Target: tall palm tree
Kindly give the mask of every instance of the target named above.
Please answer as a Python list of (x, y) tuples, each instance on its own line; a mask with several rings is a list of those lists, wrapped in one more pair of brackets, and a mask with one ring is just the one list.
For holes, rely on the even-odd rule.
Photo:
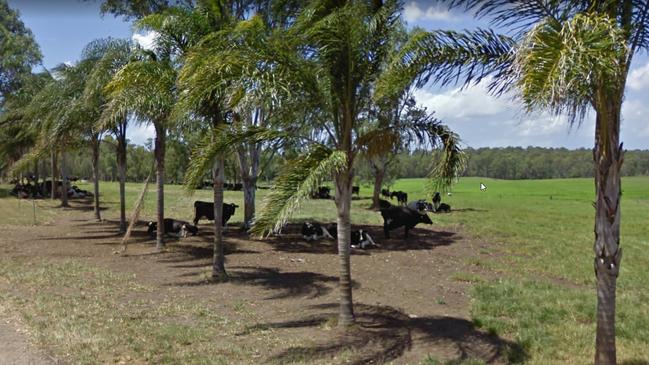
[(120, 69), (106, 87), (106, 91), (110, 100), (105, 111), (107, 119), (113, 119), (122, 118), (130, 112), (140, 122), (153, 124), (155, 131), (154, 150), (156, 174), (157, 198), (157, 225), (156, 248), (160, 250), (164, 248), (164, 173), (165, 141), (171, 110), (176, 100), (175, 89), (176, 72), (171, 59), (164, 56), (160, 58), (152, 52), (137, 60), (131, 61)]
[[(261, 235), (279, 229), (299, 206), (322, 182), (334, 176), (338, 211), (341, 306), (340, 325), (347, 325), (353, 322), (349, 258), (351, 189), (354, 159), (358, 153), (393, 137), (395, 133), (387, 128), (366, 128), (362, 119), (369, 101), (369, 90), (376, 78), (380, 63), (385, 55), (380, 47), (397, 16), (397, 3), (374, 7), (374, 2), (346, 2), (336, 5), (314, 0), (307, 6), (289, 29), (269, 29), (269, 25), (260, 15), (239, 23), (232, 30), (216, 33), (204, 39), (196, 50), (188, 56), (180, 80), (186, 83), (185, 95), (198, 100), (216, 95), (225, 95), (228, 100), (237, 101), (259, 85), (270, 98), (279, 120), (289, 115), (280, 131), (251, 126), (228, 134), (223, 128), (206, 137), (205, 141), (197, 147), (188, 170), (188, 186), (204, 172), (213, 158), (234, 148), (243, 141), (252, 143), (275, 138), (292, 139), (302, 144), (307, 152), (287, 163), (255, 218), (251, 233)], [(433, 129), (430, 123), (409, 126), (423, 138), (430, 136)], [(286, 124), (299, 127), (286, 130)], [(305, 124), (295, 123), (296, 120), (307, 120)], [(254, 85), (248, 84), (246, 80), (255, 80)], [(295, 133), (296, 129), (307, 133)]]
[[(98, 102), (104, 105), (108, 103), (107, 97), (104, 92), (106, 85), (111, 81), (112, 77), (134, 57), (134, 45), (125, 40), (107, 38), (95, 41), (87, 46), (84, 53), (92, 54), (97, 60), (86, 82), (84, 93), (86, 100)], [(117, 164), (119, 172), (120, 216), (120, 222), (119, 226), (120, 232), (126, 232), (126, 215), (125, 192), (127, 157), (127, 147), (126, 132), (128, 120), (128, 115), (112, 115), (117, 119), (109, 118), (109, 113), (103, 113), (97, 123), (99, 128), (109, 130), (116, 138), (116, 148)]]
[(472, 32), (421, 32), (402, 54), (404, 63), (393, 75), (422, 74), (422, 82), (430, 79), (446, 84), (462, 76), (467, 83), (478, 82), (491, 75), (490, 89), (497, 94), (512, 90), (518, 93), (527, 109), (548, 109), (557, 114), (567, 114), (571, 123), (580, 122), (591, 107), (596, 113), (594, 158), (596, 197), (594, 263), (597, 286), (597, 322), (595, 364), (616, 364), (615, 329), (616, 282), (619, 271), (622, 252), (620, 245), (620, 202), (621, 188), (620, 171), (623, 159), (623, 151), (620, 136), (621, 111), (627, 75), (635, 53), (649, 47), (649, 3), (629, 0), (615, 1), (554, 1), (550, 2), (491, 0), (453, 0), (451, 4), (490, 18), (494, 24), (514, 31), (510, 36), (499, 35), (492, 31), (480, 30)]

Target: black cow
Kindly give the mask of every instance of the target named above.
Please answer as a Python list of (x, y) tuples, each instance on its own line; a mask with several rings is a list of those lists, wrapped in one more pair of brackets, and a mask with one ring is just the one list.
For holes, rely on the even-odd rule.
[(318, 240), (322, 238), (327, 238), (332, 239), (334, 238), (329, 232), (326, 228), (322, 227), (319, 223), (315, 222), (314, 223), (308, 222), (303, 223), (301, 232), (304, 239), (309, 241), (314, 240)]
[(383, 199), (379, 199), (379, 208), (382, 209), (388, 208), (392, 206), (392, 204), (390, 202)]
[[(174, 235), (178, 237), (186, 237), (189, 232), (193, 236), (197, 234), (198, 230), (196, 226), (192, 225), (187, 222), (170, 218), (164, 218), (164, 230), (165, 234), (170, 235)], [(153, 237), (157, 230), (157, 222), (150, 221), (148, 224), (148, 234)]]
[(441, 203), (437, 209), (436, 208), (436, 212), (446, 213), (450, 213), (451, 209), (450, 205), (449, 205), (445, 203)]
[[(369, 233), (361, 229), (359, 230), (351, 230), (351, 241), (350, 245), (352, 248), (363, 249), (371, 247), (381, 247), (375, 243), (369, 234)], [(328, 226), (328, 230), (333, 233), (331, 234), (337, 239), (337, 224), (332, 224)]]
[(384, 232), (385, 238), (389, 238), (389, 231), (400, 227), (404, 225), (405, 231), (405, 237), (408, 238), (408, 231), (420, 223), (432, 224), (430, 217), (424, 213), (423, 214), (416, 210), (408, 207), (394, 206), (386, 209), (381, 209), (381, 214), (384, 221)]
[(320, 186), (317, 191), (313, 192), (310, 196), (314, 199), (331, 199), (330, 190), (332, 190), (328, 187), (324, 186)]
[(391, 199), (395, 197), (396, 197), (399, 204), (403, 204), (404, 205), (407, 203), (408, 197), (407, 193), (406, 193), (402, 191), (394, 191), (390, 193), (390, 197)]
[(352, 194), (354, 194), (358, 196), (359, 196), (360, 190), (359, 186), (352, 186)]
[[(194, 225), (197, 225), (198, 221), (203, 218), (210, 220), (214, 220), (214, 202), (195, 201), (194, 205), (195, 211), (195, 216), (193, 221)], [(239, 206), (233, 203), (229, 204), (224, 202), (222, 210), (222, 224), (225, 228), (229, 220), (235, 212), (235, 209), (239, 207)]]
[(381, 195), (386, 198), (391, 198), (391, 194), (389, 190), (387, 189), (382, 189), (381, 191)]
[(432, 200), (434, 211), (437, 211), (440, 205), (441, 201), (441, 196), (439, 192), (435, 192), (433, 197)]

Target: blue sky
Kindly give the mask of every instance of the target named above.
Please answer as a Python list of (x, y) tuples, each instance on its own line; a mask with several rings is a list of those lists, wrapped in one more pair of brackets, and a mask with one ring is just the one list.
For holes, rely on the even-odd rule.
[[(471, 147), (538, 146), (549, 147), (592, 148), (594, 136), (594, 116), (590, 114), (579, 128), (569, 126), (565, 119), (542, 113), (531, 115), (524, 114), (520, 105), (513, 100), (505, 97), (497, 99), (488, 95), (483, 84), (463, 90), (456, 87), (439, 88), (427, 87), (416, 92), (416, 98), (423, 105), (436, 112), (436, 116), (441, 119), (460, 135), (464, 142)], [(99, 13), (99, 1), (81, 2), (77, 0), (9, 0), (10, 7), (20, 10), (22, 20), (33, 32), (43, 52), (45, 66), (50, 68), (60, 63), (77, 60), (84, 46), (94, 39), (106, 37), (133, 38), (131, 24), (110, 15), (101, 17)], [(645, 54), (636, 56), (629, 75), (625, 102), (623, 108), (622, 139), (627, 149), (647, 149), (649, 138), (649, 61)], [(403, 14), (408, 23), (430, 29), (468, 29), (488, 25), (483, 21), (476, 21), (471, 15), (458, 11), (449, 11), (432, 1), (406, 1)], [(141, 126), (129, 129), (129, 137), (133, 142), (141, 144), (154, 135), (153, 129)], [(146, 40), (142, 35), (134, 37)]]

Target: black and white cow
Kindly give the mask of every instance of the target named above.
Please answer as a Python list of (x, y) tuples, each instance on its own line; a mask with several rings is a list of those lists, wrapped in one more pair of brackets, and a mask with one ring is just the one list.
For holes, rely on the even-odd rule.
[(312, 223), (310, 222), (303, 223), (301, 232), (304, 239), (310, 241), (314, 240), (318, 240), (322, 238), (327, 238), (332, 239), (334, 238), (329, 232), (326, 228), (322, 227), (319, 223), (315, 222)]
[[(193, 236), (197, 234), (198, 230), (196, 226), (192, 225), (185, 221), (178, 220), (170, 218), (164, 218), (164, 230), (165, 234), (185, 238), (189, 232)], [(150, 221), (148, 224), (148, 234), (154, 237), (157, 230), (157, 222)]]
[(426, 201), (422, 199), (420, 199), (416, 201), (413, 201), (407, 204), (408, 207), (419, 211), (422, 212), (422, 211), (426, 211), (428, 206), (427, 205)]
[[(195, 201), (194, 205), (195, 211), (195, 216), (193, 222), (194, 225), (197, 225), (198, 221), (203, 218), (210, 220), (214, 220), (214, 202)], [(239, 206), (233, 203), (223, 203), (222, 214), (222, 224), (225, 228), (229, 220), (235, 212), (235, 211)]]
[[(365, 231), (361, 229), (359, 230), (351, 230), (351, 240), (350, 247), (357, 249), (363, 249), (373, 247), (381, 247), (375, 243), (370, 235)], [(328, 225), (328, 229), (336, 239), (337, 237), (337, 224)]]
[(385, 238), (389, 238), (389, 231), (404, 226), (405, 230), (405, 237), (408, 238), (408, 231), (413, 228), (419, 223), (432, 224), (430, 217), (426, 213), (421, 214), (418, 210), (407, 207), (394, 206), (386, 209), (381, 209), (381, 214), (384, 221), (384, 232)]

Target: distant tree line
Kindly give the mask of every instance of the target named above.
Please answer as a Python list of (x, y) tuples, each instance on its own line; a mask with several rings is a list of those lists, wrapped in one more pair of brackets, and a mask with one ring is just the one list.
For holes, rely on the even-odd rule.
[[(564, 148), (516, 147), (467, 149), (468, 164), (463, 176), (476, 176), (503, 179), (543, 179), (593, 177), (592, 151), (584, 148), (572, 150)], [(437, 160), (435, 153), (424, 150), (397, 153), (387, 172), (385, 185), (390, 185), (396, 178), (425, 178), (430, 170), (430, 164)], [(182, 183), (189, 161), (190, 144), (178, 138), (169, 137), (165, 161), (168, 171), (168, 182), (173, 183)], [(134, 182), (143, 181), (152, 170), (153, 162), (153, 154), (150, 142), (147, 146), (128, 144), (127, 152), (128, 158), (127, 181)], [(99, 166), (100, 179), (104, 181), (118, 181), (118, 166), (114, 155), (115, 141), (112, 136), (106, 136), (102, 145)], [(629, 150), (625, 155), (625, 160), (622, 170), (622, 176), (634, 176), (649, 175), (649, 150)], [(92, 172), (91, 157), (84, 148), (70, 154), (70, 166), (72, 175), (82, 178), (90, 179)], [(260, 184), (270, 183), (288, 157), (293, 155), (292, 150), (284, 153), (277, 153), (264, 167), (260, 175)], [(356, 165), (358, 182), (371, 183), (374, 179), (370, 165), (366, 160), (359, 160)], [(240, 182), (236, 159), (226, 160), (226, 179), (231, 182)], [(44, 162), (40, 168), (42, 177), (48, 172)], [(204, 179), (209, 181), (212, 177), (207, 174)]]

